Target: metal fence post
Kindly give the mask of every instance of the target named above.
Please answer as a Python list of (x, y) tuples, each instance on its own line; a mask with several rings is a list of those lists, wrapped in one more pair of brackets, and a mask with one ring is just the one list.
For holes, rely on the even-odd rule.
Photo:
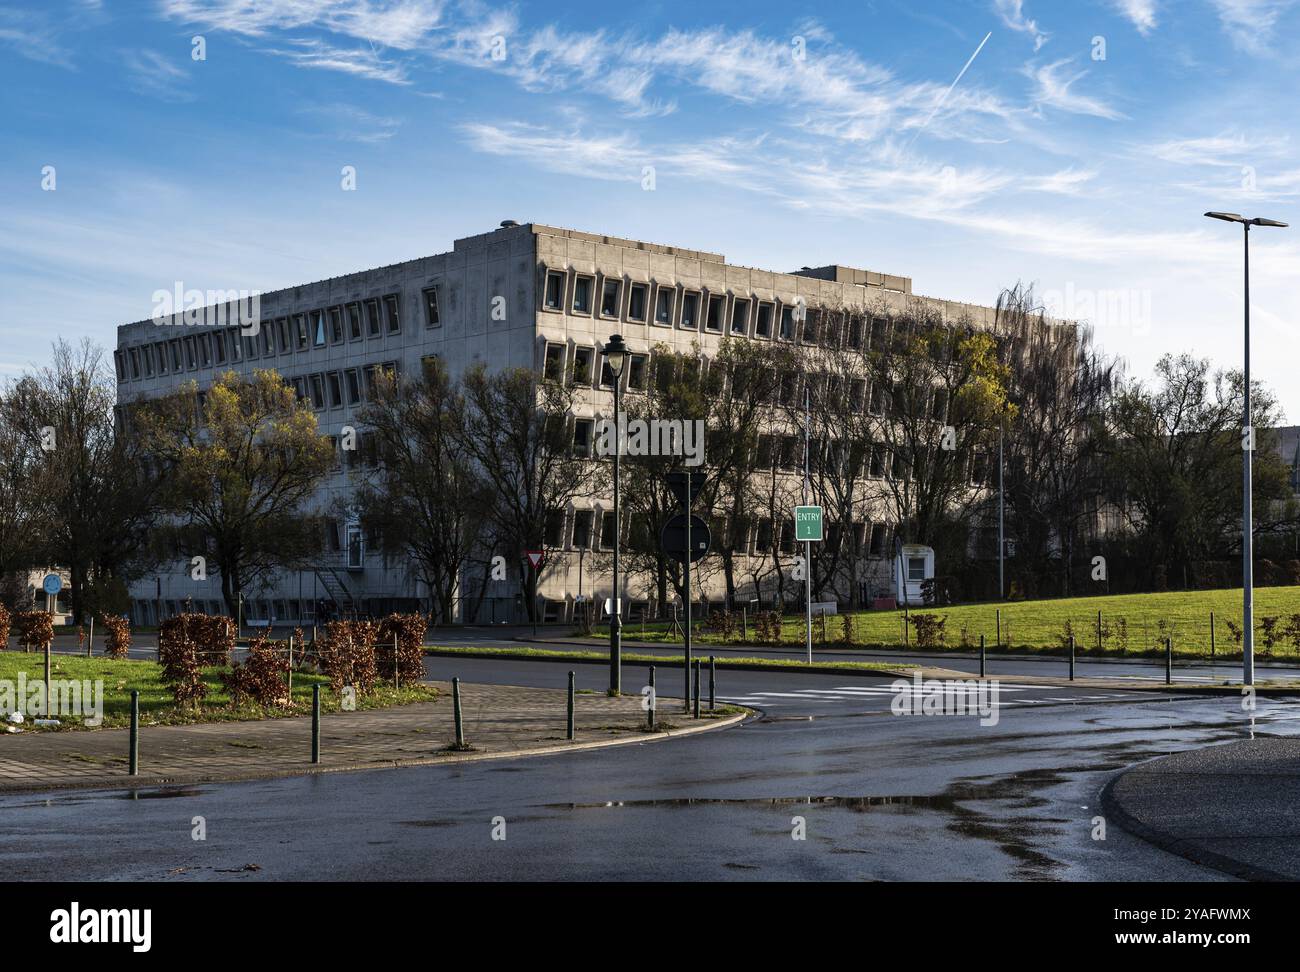
[(1210, 612), (1210, 635), (1211, 661), (1213, 665), (1215, 655), (1215, 617), (1214, 612)]
[(400, 690), (400, 667), (399, 644), (398, 632), (394, 631), (394, 670), (395, 688)]
[(317, 682), (313, 686), (311, 763), (320, 764), (320, 686)]
[(1075, 680), (1075, 638), (1072, 634), (1069, 638), (1069, 681)]
[(461, 749), (465, 748), (459, 678), (453, 676), (452, 682), (456, 748)]
[(1166, 637), (1166, 684), (1172, 684), (1172, 638)]
[(650, 691), (649, 696), (648, 719), (647, 728), (651, 730), (655, 729), (656, 719), (656, 711), (657, 705), (655, 685), (655, 665), (649, 666), (649, 685)]
[(575, 737), (575, 672), (571, 670), (568, 675), (567, 710), (567, 739), (572, 742)]
[(986, 639), (984, 634), (980, 634), (979, 666), (979, 674), (981, 678), (986, 677)]
[(711, 655), (709, 661), (710, 661), (709, 682), (709, 710), (714, 711), (716, 702), (716, 680), (715, 657)]
[(129, 749), (129, 775), (134, 776), (138, 775), (139, 708), (139, 690), (131, 690)]
[(700, 692), (701, 686), (700, 674), (701, 660), (696, 658), (694, 668), (694, 702), (693, 715), (697, 720), (700, 716)]

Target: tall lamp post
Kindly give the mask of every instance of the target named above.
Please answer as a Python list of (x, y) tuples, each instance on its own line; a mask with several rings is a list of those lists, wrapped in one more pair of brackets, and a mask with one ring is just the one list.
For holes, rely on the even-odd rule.
[(620, 334), (613, 334), (602, 350), (613, 379), (614, 415), (613, 513), (614, 517), (613, 562), (613, 589), (610, 608), (610, 671), (609, 694), (615, 695), (621, 694), (621, 605), (619, 579), (620, 513), (620, 471), (619, 458), (622, 448), (622, 437), (619, 416), (621, 376), (627, 358), (628, 350)]
[(1249, 233), (1251, 226), (1287, 227), (1286, 223), (1261, 217), (1246, 218), (1238, 214), (1212, 211), (1203, 214), (1208, 217), (1241, 224), (1243, 228), (1244, 268), (1244, 363), (1243, 454), (1243, 685), (1253, 685), (1254, 664), (1253, 651), (1254, 640), (1253, 619), (1253, 528), (1252, 505), (1252, 455), (1254, 447), (1254, 432), (1252, 424), (1250, 370)]

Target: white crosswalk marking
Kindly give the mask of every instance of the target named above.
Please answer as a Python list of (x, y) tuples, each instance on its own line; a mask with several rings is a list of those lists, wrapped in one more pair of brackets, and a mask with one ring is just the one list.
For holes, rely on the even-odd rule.
[[(739, 695), (719, 696), (723, 701), (762, 708), (789, 706), (800, 703), (857, 702), (892, 699), (897, 693), (891, 684), (842, 686), (830, 689), (804, 689), (792, 692), (762, 691)], [(1063, 697), (1057, 696), (1044, 696), (1007, 698), (1002, 696), (1030, 691), (1043, 692), (1043, 686), (1009, 683), (998, 683), (999, 698), (995, 704), (1001, 707), (1024, 705), (1102, 701), (1134, 697), (1129, 693), (1113, 693), (1097, 695)], [(966, 696), (967, 689), (959, 684), (942, 683), (943, 696)], [(906, 690), (914, 696), (918, 694), (914, 683), (908, 681)], [(923, 695), (930, 690), (922, 688)]]

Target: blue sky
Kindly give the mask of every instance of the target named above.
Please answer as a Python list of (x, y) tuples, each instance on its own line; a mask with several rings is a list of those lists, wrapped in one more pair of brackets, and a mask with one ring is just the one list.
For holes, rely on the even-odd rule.
[[(723, 252), (732, 263), (784, 270), (835, 262), (913, 277), (915, 292), (986, 304), (1015, 281), (1031, 282), (1056, 312), (1093, 321), (1099, 343), (1144, 377), (1162, 352), (1188, 350), (1231, 368), (1241, 364), (1240, 229), (1201, 217), (1212, 208), (1300, 223), (1299, 0), (1131, 0), (820, 3), (814, 15), (790, 13), (790, 4), (457, 3), (438, 0), (0, 0), (0, 378), (45, 360), (55, 335), (113, 343), (115, 324), (148, 317), (156, 289), (271, 289), (449, 249), (452, 240), (513, 218)], [(1300, 228), (1252, 232), (1254, 374), (1278, 392), (1291, 422), (1300, 422)], [(342, 167), (355, 166), (356, 191), (341, 190)]]

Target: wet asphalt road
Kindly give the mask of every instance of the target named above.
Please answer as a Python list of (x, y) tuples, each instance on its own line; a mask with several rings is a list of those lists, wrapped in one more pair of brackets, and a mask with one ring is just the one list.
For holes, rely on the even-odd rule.
[[(567, 755), (164, 790), (15, 795), (0, 798), (0, 865), (11, 878), (110, 880), (436, 879), (441, 880), (1221, 880), (1221, 876), (1108, 827), (1105, 840), (1093, 840), (1099, 790), (1111, 774), (1142, 759), (1199, 745), (1297, 731), (1298, 703), (1261, 699), (1253, 718), (1233, 699), (1195, 699), (1127, 692), (1006, 686), (996, 725), (981, 726), (977, 716), (894, 717), (888, 680), (735, 671), (722, 678), (721, 694), (764, 709), (763, 716), (736, 728), (680, 739)], [(565, 683), (567, 665), (437, 658), (428, 660), (434, 677), (558, 686)], [(577, 665), (579, 688), (604, 689), (608, 674), (600, 666)], [(681, 671), (660, 672), (660, 693), (680, 692)], [(644, 680), (642, 669), (628, 667), (623, 688), (636, 691)], [(195, 815), (206, 820), (207, 840), (190, 839)], [(796, 817), (805, 818), (807, 840), (791, 839)], [(493, 817), (504, 817), (506, 840), (493, 840)]]

